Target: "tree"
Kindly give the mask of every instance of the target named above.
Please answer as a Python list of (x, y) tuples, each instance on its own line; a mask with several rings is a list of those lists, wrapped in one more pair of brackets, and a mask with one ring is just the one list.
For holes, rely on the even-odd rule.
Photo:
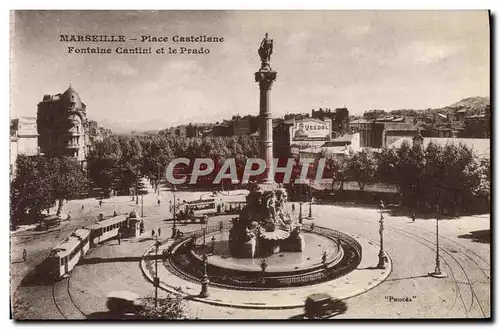
[(87, 178), (80, 164), (68, 158), (63, 157), (59, 158), (55, 157), (49, 159), (50, 181), (53, 191), (53, 197), (58, 203), (57, 211), (56, 215), (60, 215), (62, 210), (63, 204), (65, 200), (69, 200), (77, 198), (87, 191), (88, 187), (88, 183)]
[(383, 148), (378, 157), (378, 179), (388, 184), (394, 185), (402, 195), (403, 203), (413, 206), (418, 208), (418, 204), (420, 199), (422, 177), (425, 165), (425, 153), (420, 143), (413, 143), (412, 147), (408, 142), (404, 141), (399, 149), (391, 148)]
[(173, 154), (167, 141), (158, 134), (146, 134), (141, 140), (143, 155), (142, 173), (151, 180), (156, 190), (158, 190), (161, 178), (168, 164), (173, 159)]
[(339, 188), (340, 191), (343, 191), (344, 186), (344, 182), (348, 180), (349, 174), (348, 165), (353, 154), (351, 151), (347, 156), (338, 156), (328, 151), (322, 151), (320, 155), (326, 159), (325, 164), (325, 175), (332, 178), (332, 189), (334, 189), (335, 183), (338, 182), (340, 183)]
[[(425, 150), (425, 170), (423, 176), (423, 189), (420, 196), (425, 202), (426, 209), (435, 210), (439, 208), (442, 212), (454, 215), (458, 212), (475, 210), (477, 198), (482, 189), (485, 193), (490, 187), (484, 184), (488, 179), (488, 176), (483, 176), (484, 171), (487, 167), (486, 162), (484, 167), (481, 166), (481, 160), (477, 159), (470, 149), (463, 145), (448, 144), (443, 147), (430, 143)], [(486, 189), (481, 188), (482, 183)]]
[(347, 166), (349, 175), (353, 180), (357, 182), (359, 187), (362, 192), (366, 184), (370, 184), (374, 182), (377, 172), (377, 160), (374, 155), (371, 149), (364, 148), (361, 151), (354, 154), (349, 158)]
[(97, 142), (91, 150), (87, 159), (89, 176), (91, 179), (94, 185), (106, 191), (110, 191), (113, 188), (117, 188), (114, 183), (119, 180), (119, 174), (120, 161), (122, 157), (122, 152), (117, 135), (110, 135), (102, 140), (101, 142)]
[(57, 215), (60, 215), (64, 201), (78, 197), (87, 190), (87, 179), (85, 174), (79, 164), (67, 158), (48, 158), (41, 156), (30, 157), (19, 155), (17, 162), (18, 169), (11, 187), (11, 219), (16, 222), (26, 214), (32, 215), (36, 218), (39, 217), (44, 209), (48, 209), (56, 202), (58, 202)]
[(187, 319), (186, 304), (181, 296), (169, 294), (166, 298), (158, 299), (158, 303), (156, 307), (156, 301), (154, 297), (149, 297), (141, 299), (142, 306), (139, 312), (139, 316), (144, 319)]
[[(392, 184), (396, 186), (401, 193), (401, 183), (399, 173), (399, 157), (396, 149), (384, 147), (379, 155), (378, 170), (377, 176), (379, 180), (388, 184)], [(407, 142), (404, 148), (408, 146)]]
[(11, 184), (10, 197), (10, 212), (12, 224), (12, 228), (16, 227), (19, 220), (28, 214), (38, 218), (41, 214), (42, 210), (47, 209), (53, 204), (53, 187), (50, 181), (50, 172), (48, 160), (41, 156), (30, 157), (23, 155), (19, 155), (16, 164), (17, 168), (15, 177)]

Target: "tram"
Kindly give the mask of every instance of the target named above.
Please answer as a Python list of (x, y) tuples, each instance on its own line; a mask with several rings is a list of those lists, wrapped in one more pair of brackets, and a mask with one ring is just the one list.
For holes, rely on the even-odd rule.
[(119, 233), (123, 233), (128, 224), (128, 219), (126, 215), (119, 215), (103, 221), (97, 223), (86, 227), (91, 231), (90, 236), (91, 242), (93, 247), (104, 241), (117, 237)]
[(36, 228), (38, 230), (47, 230), (53, 227), (59, 226), (61, 221), (61, 219), (59, 216), (53, 215), (40, 220)]
[(49, 271), (54, 278), (58, 279), (70, 273), (82, 257), (87, 253), (90, 248), (90, 243), (89, 239), (90, 235), (90, 230), (83, 228), (81, 228), (74, 231), (66, 238), (57, 245), (51, 252), (48, 259)]
[(194, 213), (195, 216), (207, 214), (211, 213), (215, 213), (217, 210), (216, 200), (214, 199), (204, 199), (202, 200), (198, 200), (187, 202), (186, 206), (185, 204), (186, 213), (190, 214)]

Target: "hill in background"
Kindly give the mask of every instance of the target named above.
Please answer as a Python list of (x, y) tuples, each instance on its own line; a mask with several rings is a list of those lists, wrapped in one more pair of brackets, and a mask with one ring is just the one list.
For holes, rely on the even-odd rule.
[(445, 107), (450, 108), (456, 108), (460, 107), (467, 108), (484, 108), (488, 105), (490, 105), (490, 98), (488, 97), (468, 97), (470, 98), (465, 98), (461, 100), (460, 101), (448, 106)]

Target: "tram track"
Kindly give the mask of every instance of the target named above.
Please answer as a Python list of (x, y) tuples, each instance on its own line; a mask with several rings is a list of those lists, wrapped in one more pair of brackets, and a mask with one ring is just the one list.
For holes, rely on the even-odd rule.
[[(462, 297), (462, 299), (466, 313), (466, 315), (468, 318), (470, 313), (474, 305), (474, 299), (476, 300), (481, 312), (484, 318), (486, 316), (484, 310), (478, 297), (473, 287), (470, 277), (458, 258), (453, 255), (450, 251), (440, 246), (440, 250), (447, 254), (450, 258), (454, 260), (463, 273), (467, 281), (466, 285), (469, 286), (470, 290), (472, 296), (470, 305), (468, 309), (465, 305), (465, 300), (464, 302)], [(389, 228), (389, 229), (402, 232), (405, 232), (406, 236), (411, 236), (416, 237), (429, 243), (430, 250), (431, 248), (435, 253), (436, 249), (431, 247), (430, 246), (434, 246), (434, 241), (427, 239), (415, 234), (412, 234), (404, 230), (399, 229)], [(456, 285), (463, 284), (463, 282), (461, 282), (456, 278), (455, 274), (451, 268), (448, 262), (448, 267), (449, 267), (455, 283)], [(481, 267), (477, 267), (482, 271)]]
[[(463, 306), (466, 313), (466, 317), (469, 317), (469, 313), (472, 309), (474, 305), (474, 300), (476, 300), (483, 317), (486, 317), (484, 309), (478, 296), (473, 287), (473, 284), (469, 275), (459, 259), (448, 250), (441, 246), (440, 249), (442, 251), (457, 264), (464, 276), (465, 276), (466, 282), (460, 281), (456, 278), (455, 274), (452, 269), (449, 262), (442, 257), (441, 258), (447, 265), (451, 272), (455, 285)], [(405, 230), (399, 226), (386, 225), (385, 230), (391, 230), (409, 238), (411, 238), (435, 252), (435, 242), (412, 232)], [(480, 271), (487, 279), (489, 284), (490, 277), (478, 262), (477, 262), (465, 252), (463, 250), (464, 249), (471, 252), (482, 261), (486, 263), (486, 260), (476, 253), (468, 248), (453, 240), (448, 238), (444, 238), (447, 242), (452, 242), (457, 245), (462, 249), (459, 253), (473, 262)], [(467, 307), (463, 297), (462, 291), (459, 284), (464, 284), (469, 287), (471, 296), (471, 302), (468, 308)], [(372, 221), (360, 219), (355, 219), (351, 218), (351, 219), (375, 225), (378, 225)], [(432, 234), (433, 232), (423, 229), (417, 229), (417, 231), (427, 234)], [(453, 303), (451, 311), (457, 302)], [(416, 240), (420, 238), (420, 242)]]
[(71, 294), (70, 289), (70, 281), (71, 277), (66, 277), (61, 280), (54, 283), (52, 287), (52, 297), (57, 310), (61, 315), (65, 319), (75, 320), (82, 319), (86, 319), (86, 315), (76, 304)]
[[(440, 235), (440, 240), (445, 240), (453, 244), (466, 251), (468, 252), (461, 251), (462, 254), (474, 263), (476, 264), (476, 265), (487, 279), (490, 280), (490, 276), (478, 262), (471, 257), (468, 253), (474, 254), (479, 260), (486, 264), (488, 268), (490, 267), (490, 263), (481, 256), (478, 254), (473, 250), (465, 246), (454, 240)], [(413, 229), (421, 232), (425, 232), (427, 234), (432, 234), (435, 233), (428, 230), (416, 227), (411, 228)], [(398, 225), (398, 228), (402, 229), (402, 227)]]

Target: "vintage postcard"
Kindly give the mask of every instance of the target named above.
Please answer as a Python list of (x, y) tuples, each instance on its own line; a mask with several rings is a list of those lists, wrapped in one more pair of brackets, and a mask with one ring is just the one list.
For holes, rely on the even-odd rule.
[(490, 13), (486, 11), (173, 11), (11, 10), (10, 163), (10, 258), (11, 316), (14, 320), (185, 319), (231, 319), (334, 320), (357, 319), (491, 319), (491, 196)]

